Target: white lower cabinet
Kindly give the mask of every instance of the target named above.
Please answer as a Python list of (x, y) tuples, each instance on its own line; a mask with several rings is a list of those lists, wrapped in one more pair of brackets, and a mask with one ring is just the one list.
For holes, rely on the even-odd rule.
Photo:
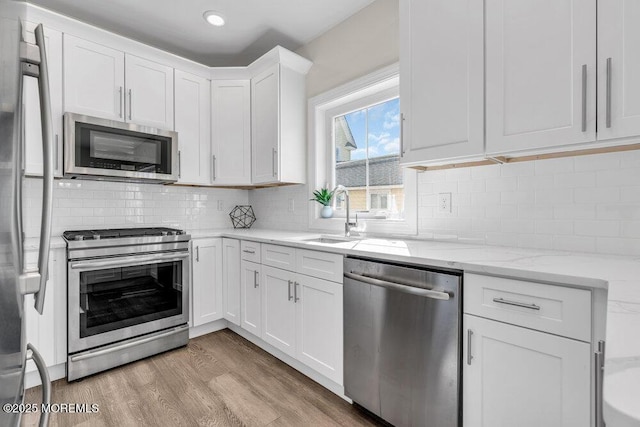
[(262, 323), (263, 327), (262, 336), (263, 340), (291, 356), (295, 358), (296, 350), (296, 302), (294, 298), (295, 274), (292, 272), (268, 266), (262, 266), (262, 284), (263, 288), (262, 301)]
[(262, 335), (262, 317), (261, 313), (262, 307), (262, 300), (260, 282), (260, 278), (262, 267), (260, 264), (250, 261), (242, 260), (241, 265), (241, 323), (241, 327), (255, 335), (261, 337)]
[(296, 303), (296, 358), (303, 363), (330, 379), (339, 384), (343, 384), (343, 291), (342, 284), (307, 276), (298, 275), (296, 284), (295, 297), (298, 299)]
[(222, 301), (222, 238), (207, 238), (205, 239), (195, 239), (192, 243), (192, 326), (197, 326), (223, 318)]
[[(269, 244), (252, 244), (243, 240), (242, 258), (261, 259), (262, 264), (244, 259), (241, 262), (241, 327), (266, 343), (309, 367), (339, 385), (343, 385), (343, 325), (342, 256)], [(307, 264), (315, 258), (329, 267), (322, 271), (309, 270)], [(326, 280), (320, 277), (339, 277), (336, 281)], [(314, 276), (300, 273), (311, 272)], [(299, 263), (302, 258), (306, 263)]]
[(546, 426), (582, 427), (591, 425), (590, 344), (471, 315), (464, 314), (464, 324), (463, 413), (464, 427), (481, 426), (485, 427), (506, 426), (533, 427)]
[(239, 326), (240, 324), (240, 310), (241, 300), (240, 296), (241, 272), (241, 264), (240, 241), (235, 239), (223, 238), (222, 243), (223, 277), (223, 315), (226, 320)]

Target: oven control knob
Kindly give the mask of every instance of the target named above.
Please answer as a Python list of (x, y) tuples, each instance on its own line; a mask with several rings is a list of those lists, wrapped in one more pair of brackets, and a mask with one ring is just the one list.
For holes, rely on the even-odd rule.
[(80, 241), (84, 240), (84, 236), (82, 235), (77, 235), (73, 238), (75, 239), (73, 240)]
[(169, 232), (165, 231), (162, 231), (162, 236), (166, 236), (169, 235)]
[(100, 235), (96, 234), (94, 234), (93, 237), (94, 240), (98, 240), (102, 237)]

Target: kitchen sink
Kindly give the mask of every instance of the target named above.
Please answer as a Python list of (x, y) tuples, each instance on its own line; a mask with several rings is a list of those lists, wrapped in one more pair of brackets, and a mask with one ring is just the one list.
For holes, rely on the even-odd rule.
[(305, 242), (312, 243), (333, 244), (338, 244), (348, 242), (351, 240), (343, 239), (323, 237), (319, 237), (321, 238), (314, 238), (302, 240)]
[(340, 244), (354, 242), (361, 239), (351, 237), (329, 236), (322, 236), (320, 237), (311, 238), (300, 240), (303, 242), (308, 243), (331, 244), (335, 245)]

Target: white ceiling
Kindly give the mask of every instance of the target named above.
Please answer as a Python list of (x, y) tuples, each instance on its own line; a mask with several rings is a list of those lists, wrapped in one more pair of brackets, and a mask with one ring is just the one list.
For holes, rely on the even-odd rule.
[[(210, 66), (238, 66), (247, 65), (276, 45), (295, 50), (355, 13), (375, 0), (26, 0), (29, 2), (88, 23)], [(225, 16), (227, 23), (224, 27), (212, 27), (201, 17), (206, 10), (216, 10)]]

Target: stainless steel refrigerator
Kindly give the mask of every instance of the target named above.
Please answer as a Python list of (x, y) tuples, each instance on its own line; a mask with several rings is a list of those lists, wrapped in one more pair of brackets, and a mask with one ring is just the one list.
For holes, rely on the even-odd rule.
[[(25, 367), (28, 358), (33, 359), (42, 378), (43, 402), (48, 403), (50, 399), (50, 383), (45, 364), (36, 349), (25, 341), (24, 312), (24, 294), (35, 294), (35, 308), (41, 315), (43, 308), (50, 246), (53, 180), (52, 127), (47, 65), (44, 43), (43, 29), (41, 25), (36, 29), (36, 45), (23, 42), (23, 23), (27, 20), (25, 3), (17, 0), (0, 0), (0, 426), (10, 427), (19, 425), (21, 417), (19, 404), (23, 403)], [(25, 78), (38, 78), (42, 129), (43, 165), (43, 204), (38, 263), (38, 270), (26, 271), (24, 267), (24, 239), (22, 219), (23, 151), (23, 112), (22, 85)], [(40, 426), (48, 425), (48, 414), (41, 413)]]

